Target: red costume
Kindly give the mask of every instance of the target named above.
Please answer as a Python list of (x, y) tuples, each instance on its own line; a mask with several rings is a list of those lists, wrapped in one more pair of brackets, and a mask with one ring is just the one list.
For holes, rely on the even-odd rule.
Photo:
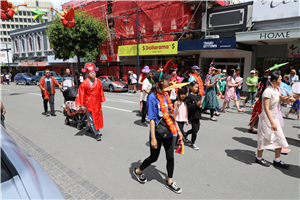
[[(87, 112), (91, 112), (95, 126), (97, 130), (103, 128), (103, 116), (101, 103), (105, 101), (105, 97), (104, 95), (102, 86), (101, 81), (96, 78), (92, 85), (91, 86), (91, 82), (89, 78), (86, 78), (80, 85), (75, 103), (77, 105), (79, 105), (83, 107), (85, 106), (87, 110)], [(82, 71), (83, 72), (97, 71), (97, 69), (93, 63), (87, 63)]]
[(13, 18), (14, 12), (13, 10), (9, 5), (7, 1), (1, 1), (1, 20), (8, 20)]
[(74, 10), (72, 7), (69, 11), (64, 10), (65, 14), (66, 13), (63, 20), (62, 18), (61, 20), (63, 24), (66, 28), (71, 28), (75, 26), (75, 22), (74, 15), (75, 17)]

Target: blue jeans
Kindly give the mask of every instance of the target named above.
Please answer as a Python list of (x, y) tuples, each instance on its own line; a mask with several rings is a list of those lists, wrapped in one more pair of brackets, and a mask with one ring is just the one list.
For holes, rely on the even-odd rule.
[(240, 89), (236, 88), (236, 92), (237, 100), (240, 100)]

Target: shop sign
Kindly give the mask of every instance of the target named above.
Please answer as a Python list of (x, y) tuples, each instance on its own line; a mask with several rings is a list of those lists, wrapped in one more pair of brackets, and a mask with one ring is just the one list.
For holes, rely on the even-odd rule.
[(39, 67), (45, 67), (46, 66), (46, 62), (21, 62), (21, 67), (32, 67), (30, 66)]
[[(164, 55), (177, 54), (178, 52), (178, 41), (173, 41), (171, 42), (167, 42), (151, 43), (139, 44), (139, 55)], [(118, 49), (118, 55), (121, 56), (136, 56), (137, 54), (137, 45), (127, 45), (123, 46), (119, 46)]]
[(295, 17), (299, 17), (300, 15), (300, 1), (298, 0), (254, 0), (253, 7), (253, 21), (255, 22), (259, 21), (272, 20), (287, 18)]
[(236, 43), (236, 39), (234, 38), (229, 38), (227, 39), (221, 39), (203, 40), (185, 41), (179, 42), (179, 46), (178, 49), (179, 51), (194, 50), (207, 50), (226, 49), (235, 49)]
[(259, 38), (260, 40), (269, 39), (283, 39), (290, 38), (291, 36), (291, 31), (284, 31), (280, 32), (270, 32), (262, 33), (258, 36), (261, 38)]
[(300, 57), (300, 43), (295, 43), (297, 44), (288, 44), (287, 49), (287, 57)]

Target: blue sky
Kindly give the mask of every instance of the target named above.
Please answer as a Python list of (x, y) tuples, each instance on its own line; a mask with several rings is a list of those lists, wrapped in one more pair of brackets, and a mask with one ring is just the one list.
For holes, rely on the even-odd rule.
[[(61, 11), (61, 5), (65, 3), (70, 2), (70, 0), (50, 0), (52, 3), (54, 8), (60, 11)], [(12, 0), (11, 2), (16, 5), (21, 4), (25, 3), (24, 2), (23, 0)]]

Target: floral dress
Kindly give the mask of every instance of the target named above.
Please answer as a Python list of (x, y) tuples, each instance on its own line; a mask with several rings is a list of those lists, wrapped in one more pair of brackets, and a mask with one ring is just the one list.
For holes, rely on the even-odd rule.
[(264, 105), (262, 105), (263, 109), (263, 110), (259, 118), (258, 129), (257, 133), (258, 139), (258, 147), (257, 145), (258, 150), (271, 149), (281, 148), (284, 147), (288, 147), (288, 143), (287, 142), (280, 123), (280, 119), (279, 117), (281, 113), (278, 112), (282, 112), (279, 110), (280, 100), (280, 94), (278, 90), (269, 86), (263, 93), (262, 99), (266, 98), (270, 99), (270, 103), (269, 108), (272, 117), (277, 126), (277, 131), (275, 131), (271, 130), (271, 125), (270, 120), (269, 120), (265, 111)]
[[(237, 98), (237, 96), (235, 90), (236, 87), (235, 86), (231, 87), (227, 86), (229, 85), (227, 83), (226, 86), (225, 96), (224, 100), (227, 102), (233, 99)], [(235, 84), (235, 80), (231, 77), (229, 76), (226, 81), (228, 83), (230, 80), (231, 84)]]
[[(216, 85), (217, 83), (214, 84), (214, 85), (209, 88), (206, 89), (206, 94), (204, 99), (202, 105), (203, 108), (214, 109), (219, 106), (219, 102), (216, 95)], [(212, 82), (212, 76), (210, 79), (210, 85)]]

